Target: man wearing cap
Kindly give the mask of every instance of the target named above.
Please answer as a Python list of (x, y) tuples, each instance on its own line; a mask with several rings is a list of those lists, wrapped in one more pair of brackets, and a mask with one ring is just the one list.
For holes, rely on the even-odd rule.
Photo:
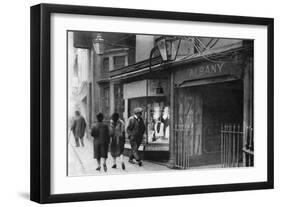
[(133, 164), (134, 164), (133, 158), (134, 159), (135, 157), (135, 159), (141, 167), (142, 163), (141, 159), (139, 155), (138, 149), (142, 141), (144, 132), (145, 132), (145, 127), (144, 122), (141, 116), (142, 116), (142, 108), (135, 108), (134, 111), (134, 115), (130, 117), (128, 121), (128, 125), (126, 130), (128, 135), (129, 141), (130, 139), (131, 150), (129, 158), (129, 162)]

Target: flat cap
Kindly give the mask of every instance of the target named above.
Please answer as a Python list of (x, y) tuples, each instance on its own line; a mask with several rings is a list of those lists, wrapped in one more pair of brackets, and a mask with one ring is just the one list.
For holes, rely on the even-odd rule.
[(137, 114), (138, 113), (142, 113), (143, 111), (144, 110), (140, 107), (138, 107), (134, 109), (134, 113)]

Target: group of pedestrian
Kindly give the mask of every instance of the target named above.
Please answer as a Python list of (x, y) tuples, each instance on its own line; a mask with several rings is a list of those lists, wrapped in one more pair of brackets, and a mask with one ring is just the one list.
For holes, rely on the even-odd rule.
[[(129, 158), (129, 163), (133, 164), (137, 164), (142, 167), (142, 161), (138, 149), (141, 144), (145, 130), (145, 126), (142, 117), (142, 108), (134, 108), (134, 115), (128, 119), (128, 123), (126, 129), (124, 121), (120, 118), (118, 113), (114, 113), (112, 114), (109, 126), (103, 121), (104, 117), (102, 113), (96, 114), (97, 122), (91, 129), (91, 136), (93, 137), (94, 153), (94, 157), (97, 161), (98, 166), (96, 170), (100, 171), (102, 165), (105, 172), (107, 171), (106, 161), (108, 157), (109, 150), (113, 160), (112, 168), (116, 170), (117, 166), (116, 160), (120, 156), (121, 166), (124, 171), (125, 169), (125, 165), (123, 155), (125, 144), (125, 130), (126, 130), (131, 147)], [(73, 132), (76, 144), (76, 147), (79, 147), (79, 140), (81, 141), (81, 145), (84, 146), (83, 138), (84, 136), (86, 125), (85, 119), (80, 115), (79, 111), (75, 111), (75, 118), (71, 128), (72, 132)]]

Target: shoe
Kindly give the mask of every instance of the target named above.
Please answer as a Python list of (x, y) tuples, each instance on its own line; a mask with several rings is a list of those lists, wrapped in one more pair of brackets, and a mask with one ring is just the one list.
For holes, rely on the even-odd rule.
[(122, 163), (122, 169), (125, 170), (125, 165), (126, 164)]
[(105, 165), (103, 165), (104, 171), (107, 172), (107, 166)]
[(101, 167), (97, 167), (96, 170), (99, 171), (100, 171)]
[(131, 159), (129, 159), (129, 163), (134, 164), (136, 163)]
[(142, 166), (142, 161), (139, 161), (138, 164), (140, 166)]
[(117, 165), (115, 164), (111, 167), (115, 169), (117, 168)]

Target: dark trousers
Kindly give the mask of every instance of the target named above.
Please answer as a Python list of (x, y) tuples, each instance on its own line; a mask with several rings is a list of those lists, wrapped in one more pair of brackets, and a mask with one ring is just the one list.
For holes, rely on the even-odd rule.
[(140, 161), (141, 160), (138, 149), (141, 143), (134, 140), (130, 140), (131, 149), (130, 153), (129, 158), (131, 161), (134, 157), (136, 160), (136, 161)]

